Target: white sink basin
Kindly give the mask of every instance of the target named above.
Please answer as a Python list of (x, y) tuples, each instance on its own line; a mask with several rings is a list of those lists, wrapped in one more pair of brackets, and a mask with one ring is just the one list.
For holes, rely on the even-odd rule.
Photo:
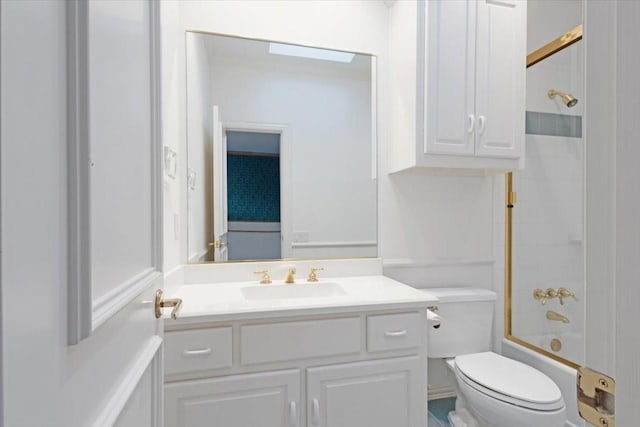
[(240, 290), (245, 299), (250, 300), (266, 300), (296, 298), (309, 298), (330, 297), (346, 295), (345, 291), (339, 284), (331, 282), (320, 282), (316, 283), (265, 285), (245, 287)]

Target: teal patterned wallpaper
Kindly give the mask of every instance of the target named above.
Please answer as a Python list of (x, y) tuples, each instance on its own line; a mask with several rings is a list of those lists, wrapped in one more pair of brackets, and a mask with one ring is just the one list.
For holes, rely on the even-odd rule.
[(279, 157), (275, 156), (245, 155), (239, 154), (228, 154), (227, 159), (228, 214), (228, 221), (243, 221), (280, 222), (280, 176)]

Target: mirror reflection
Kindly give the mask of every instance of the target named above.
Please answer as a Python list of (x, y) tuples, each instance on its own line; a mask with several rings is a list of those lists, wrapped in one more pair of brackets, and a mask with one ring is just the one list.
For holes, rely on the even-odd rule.
[(374, 124), (375, 99), (374, 60), (372, 56), (216, 35), (186, 32), (187, 75), (187, 134), (188, 262), (231, 261), (294, 258), (376, 257), (376, 202)]

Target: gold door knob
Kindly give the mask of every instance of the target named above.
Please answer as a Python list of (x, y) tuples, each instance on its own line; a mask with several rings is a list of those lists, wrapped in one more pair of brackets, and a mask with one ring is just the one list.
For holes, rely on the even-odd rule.
[(179, 311), (181, 307), (182, 301), (180, 298), (168, 299), (162, 299), (163, 291), (159, 289), (156, 293), (155, 302), (155, 316), (158, 320), (162, 315), (162, 308), (169, 307), (173, 307), (173, 310), (171, 312), (171, 318), (176, 319)]

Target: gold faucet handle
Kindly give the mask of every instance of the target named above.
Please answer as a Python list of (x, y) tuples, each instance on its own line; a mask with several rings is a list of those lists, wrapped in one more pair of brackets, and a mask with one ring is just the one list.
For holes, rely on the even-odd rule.
[(554, 298), (558, 297), (558, 292), (552, 288), (548, 288), (546, 291), (546, 294), (547, 298)]
[(268, 284), (272, 283), (268, 270), (260, 270), (262, 271), (257, 271), (253, 273), (256, 274), (262, 275), (261, 279), (259, 283), (262, 284)]
[(533, 293), (533, 297), (537, 300), (541, 300), (541, 305), (545, 305), (547, 301), (547, 292), (541, 289), (535, 289)]
[(578, 300), (574, 293), (570, 291), (563, 287), (562, 287), (558, 289), (557, 294), (561, 305), (564, 305), (563, 297), (564, 298), (572, 297), (575, 301), (579, 301)]
[(308, 277), (307, 281), (310, 282), (318, 282), (317, 274), (315, 274), (319, 271), (323, 271), (325, 269), (323, 268), (311, 268)]

